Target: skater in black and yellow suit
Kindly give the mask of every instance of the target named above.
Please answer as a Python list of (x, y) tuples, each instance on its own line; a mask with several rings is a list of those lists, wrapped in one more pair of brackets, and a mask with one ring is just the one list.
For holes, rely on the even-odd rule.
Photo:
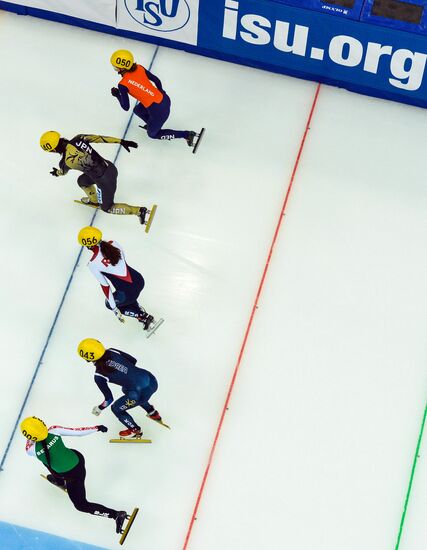
[(87, 195), (81, 199), (82, 203), (100, 207), (104, 212), (122, 215), (137, 215), (143, 225), (147, 214), (147, 208), (138, 206), (132, 206), (125, 203), (114, 203), (114, 196), (117, 185), (118, 170), (111, 161), (105, 159), (93, 148), (92, 143), (112, 143), (121, 144), (129, 153), (131, 148), (137, 148), (137, 143), (112, 137), (88, 134), (79, 134), (68, 140), (62, 137), (55, 131), (47, 131), (40, 137), (40, 144), (43, 150), (60, 154), (59, 168), (53, 168), (50, 174), (56, 177), (65, 175), (71, 168), (84, 173), (78, 177), (77, 184)]
[(77, 510), (95, 515), (114, 519), (116, 523), (116, 532), (120, 533), (127, 516), (126, 511), (117, 511), (100, 504), (89, 502), (86, 497), (85, 482), (86, 473), (84, 457), (80, 452), (66, 447), (63, 442), (61, 436), (83, 436), (98, 432), (107, 432), (107, 427), (100, 425), (91, 427), (67, 428), (60, 426), (53, 426), (48, 429), (45, 423), (37, 417), (27, 417), (21, 424), (21, 432), (27, 438), (26, 451), (29, 455), (34, 456), (46, 466), (50, 473), (47, 478), (51, 483), (67, 491), (69, 497)]

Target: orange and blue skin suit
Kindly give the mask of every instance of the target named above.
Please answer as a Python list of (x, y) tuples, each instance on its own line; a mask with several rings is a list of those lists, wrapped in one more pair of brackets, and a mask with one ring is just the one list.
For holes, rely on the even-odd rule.
[(154, 139), (169, 140), (181, 138), (185, 139), (190, 144), (194, 136), (194, 132), (183, 130), (161, 129), (168, 118), (170, 113), (171, 102), (169, 97), (162, 87), (162, 83), (158, 77), (142, 66), (135, 63), (129, 71), (123, 71), (121, 80), (116, 88), (112, 88), (111, 92), (113, 96), (117, 98), (122, 108), (127, 112), (130, 107), (129, 95), (137, 100), (137, 103), (133, 110), (136, 115), (144, 121), (146, 130), (149, 137)]

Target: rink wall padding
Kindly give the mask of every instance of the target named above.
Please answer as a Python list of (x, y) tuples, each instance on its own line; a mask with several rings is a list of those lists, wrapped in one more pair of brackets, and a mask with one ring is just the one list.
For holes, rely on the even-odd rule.
[[(89, 545), (81, 542), (67, 539), (43, 532), (22, 527), (17, 525), (4, 522), (0, 522), (0, 534), (1, 548), (5, 550), (20, 550), (24, 549), (39, 550), (109, 550), (103, 547)], [(115, 536), (112, 531), (112, 538)]]
[[(0, 8), (20, 14), (33, 16), (175, 48), (223, 60), (342, 87), (352, 91), (420, 106), (427, 107), (426, 63), (427, 59), (427, 0), (324, 0), (186, 0), (93, 0), (89, 3), (70, 0), (26, 0), (4, 2), (0, 0)], [(402, 8), (402, 19), (413, 17), (415, 23), (379, 16), (378, 13), (390, 13), (387, 2), (410, 8), (408, 13)], [(260, 97), (260, 104), (268, 99), (268, 90), (264, 97)], [(375, 7), (377, 15), (371, 15)]]

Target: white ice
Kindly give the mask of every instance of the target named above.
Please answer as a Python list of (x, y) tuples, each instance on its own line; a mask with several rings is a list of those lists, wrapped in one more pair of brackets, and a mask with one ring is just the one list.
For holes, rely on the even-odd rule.
[[(250, 331), (193, 527), (189, 527), (215, 434), (244, 339), (316, 91), (315, 84), (160, 47), (152, 67), (173, 100), (168, 128), (207, 128), (206, 138), (195, 157), (183, 142), (165, 143), (147, 139), (134, 117), (127, 138), (140, 142), (139, 150), (120, 151), (117, 199), (132, 204), (160, 204), (150, 235), (145, 234), (135, 218), (98, 214), (94, 224), (125, 247), (129, 264), (140, 270), (147, 281), (140, 303), (166, 320), (156, 336), (147, 340), (136, 323), (119, 324), (103, 304), (102, 292), (86, 267), (89, 254), (84, 250), (23, 413), (44, 418), (47, 423), (78, 426), (106, 423), (110, 433), (65, 440), (86, 455), (88, 498), (118, 508), (142, 508), (125, 546), (129, 549), (179, 550), (189, 533), (189, 550), (389, 550), (395, 547), (426, 399), (427, 371), (425, 367), (427, 191), (424, 175), (426, 111), (322, 86)], [(72, 202), (81, 196), (74, 172), (56, 180), (48, 174), (59, 159), (39, 149), (39, 134), (53, 128), (70, 137), (80, 132), (122, 136), (129, 119), (109, 93), (117, 79), (109, 64), (110, 53), (121, 46), (131, 49), (140, 63), (149, 65), (155, 46), (0, 11), (2, 158), (1, 182), (3, 394), (0, 404), (0, 450), (3, 454), (80, 249), (75, 238), (79, 229), (90, 222), (93, 212)], [(0, 477), (0, 519), (111, 549), (118, 548), (112, 522), (76, 512), (66, 497), (39, 477), (44, 467), (24, 454), (24, 439), (17, 430)], [(144, 419), (143, 410), (133, 412), (154, 444), (148, 446), (108, 444), (121, 425), (108, 409), (97, 421), (90, 409), (103, 399), (92, 380), (93, 368), (77, 357), (76, 346), (86, 336), (132, 353), (159, 378), (159, 389), (152, 401), (172, 428), (171, 432)], [(418, 550), (427, 546), (427, 464), (423, 440), (399, 549)], [(112, 160), (117, 146), (105, 145), (96, 149)]]

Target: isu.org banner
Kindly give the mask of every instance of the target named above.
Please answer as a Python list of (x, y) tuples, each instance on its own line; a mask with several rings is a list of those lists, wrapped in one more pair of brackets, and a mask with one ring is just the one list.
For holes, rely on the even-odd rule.
[(326, 15), (312, 11), (297, 9), (276, 2), (256, 0), (200, 0), (198, 46), (212, 50), (224, 55), (240, 59), (253, 65), (334, 83), (355, 90), (427, 106), (426, 64), (427, 56), (427, 40), (421, 36)]
[(64, 0), (14, 0), (7, 2), (0, 0), (0, 8), (71, 23), (135, 39), (147, 40), (165, 45), (257, 67), (328, 83), (363, 93), (427, 107), (426, 71), (427, 51), (427, 40), (424, 36), (360, 22), (343, 17), (330, 16), (321, 12), (297, 8), (283, 4), (294, 0), (90, 0), (86, 1)]

